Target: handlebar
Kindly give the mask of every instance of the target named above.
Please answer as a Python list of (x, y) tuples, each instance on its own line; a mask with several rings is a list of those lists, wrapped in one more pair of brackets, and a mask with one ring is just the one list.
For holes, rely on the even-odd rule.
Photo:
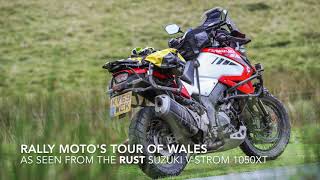
[(250, 42), (252, 40), (248, 38), (242, 38), (236, 37), (222, 33), (219, 33), (219, 34), (215, 36), (215, 38), (219, 43), (230, 42), (239, 43), (239, 45), (244, 45)]
[[(200, 27), (207, 33), (208, 33), (209, 38), (213, 38), (221, 44), (224, 45), (230, 46), (230, 43), (236, 44), (238, 46), (245, 45), (252, 41), (244, 36), (246, 35), (241, 33), (237, 30), (231, 30), (227, 22), (224, 21), (219, 23), (212, 26), (204, 27)], [(189, 33), (193, 33), (193, 31), (188, 31), (182, 36), (177, 38), (173, 38), (169, 40), (168, 44), (170, 48), (173, 48), (180, 49), (184, 43), (185, 41), (190, 42), (191, 45), (196, 44), (196, 40), (195, 40), (193, 35), (188, 36), (187, 34)], [(225, 30), (226, 29), (220, 28), (226, 24), (229, 29), (229, 31)], [(191, 47), (195, 54), (196, 52), (197, 54), (197, 48), (193, 47)], [(192, 38), (186, 39), (184, 39), (189, 37), (193, 37)], [(223, 44), (226, 43), (228, 44)]]
[(229, 40), (232, 41), (237, 42), (241, 45), (247, 44), (247, 43), (251, 42), (251, 39), (247, 38), (240, 38), (232, 36), (229, 36)]

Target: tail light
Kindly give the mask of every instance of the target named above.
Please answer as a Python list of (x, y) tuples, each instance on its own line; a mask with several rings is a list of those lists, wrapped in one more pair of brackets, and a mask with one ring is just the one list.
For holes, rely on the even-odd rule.
[(127, 80), (128, 77), (128, 73), (121, 73), (117, 75), (114, 77), (114, 79), (116, 83), (120, 83), (126, 80)]

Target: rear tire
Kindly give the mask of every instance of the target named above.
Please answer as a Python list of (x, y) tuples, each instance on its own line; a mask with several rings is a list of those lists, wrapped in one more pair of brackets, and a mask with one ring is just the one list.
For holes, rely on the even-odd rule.
[[(145, 107), (136, 113), (131, 122), (129, 132), (129, 144), (139, 144), (143, 145), (143, 153), (142, 155), (146, 157), (144, 163), (139, 165), (140, 169), (151, 178), (159, 178), (169, 176), (175, 176), (180, 174), (185, 167), (187, 163), (187, 154), (183, 153), (177, 154), (172, 154), (175, 156), (179, 156), (180, 160), (178, 163), (166, 164), (149, 163), (149, 157), (155, 155), (149, 153), (146, 149), (149, 144), (155, 144), (154, 139), (155, 139), (150, 133), (150, 127), (153, 122), (157, 120), (159, 121), (159, 117), (156, 117), (155, 112), (153, 107)], [(165, 123), (162, 119), (160, 123)], [(168, 129), (170, 128), (165, 128)]]
[[(249, 135), (250, 131), (250, 129), (248, 129), (248, 131), (247, 136), (245, 140), (240, 146), (241, 149), (246, 155), (251, 156), (259, 156), (257, 157), (265, 156), (267, 160), (271, 160), (275, 159), (282, 154), (286, 147), (289, 141), (290, 137), (290, 123), (288, 114), (283, 104), (276, 98), (270, 94), (268, 94), (261, 98), (259, 98), (266, 107), (272, 107), (277, 111), (275, 112), (277, 115), (279, 120), (278, 124), (280, 127), (278, 138), (279, 138), (274, 146), (270, 149), (266, 150), (262, 150), (256, 147)], [(244, 122), (248, 123), (248, 119), (244, 119)]]

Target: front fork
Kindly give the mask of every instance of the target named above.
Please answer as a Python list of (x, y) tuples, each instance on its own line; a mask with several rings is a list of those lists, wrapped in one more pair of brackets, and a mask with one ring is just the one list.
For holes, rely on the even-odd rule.
[(272, 128), (272, 126), (271, 117), (269, 113), (266, 109), (264, 105), (260, 99), (258, 99), (258, 104), (260, 111), (262, 115), (262, 122), (266, 128), (266, 133), (269, 134), (270, 134), (270, 132)]
[(258, 106), (257, 107), (260, 114), (262, 114), (262, 123), (267, 127), (270, 129), (271, 120), (269, 112), (268, 112), (263, 103), (259, 97), (263, 96), (267, 96), (269, 93), (267, 89), (265, 88), (264, 87), (264, 83), (261, 72), (263, 72), (263, 68), (260, 64), (256, 64), (256, 68), (259, 72), (260, 76), (257, 77), (258, 81), (259, 79), (259, 84), (257, 86), (261, 89), (262, 89), (260, 96), (256, 97), (256, 102)]
[[(269, 113), (262, 101), (259, 97), (255, 97), (257, 98), (252, 98), (252, 102), (248, 107), (251, 112), (251, 115), (253, 115), (255, 120), (254, 124), (256, 124), (257, 129), (261, 129), (269, 131), (271, 127), (271, 118)], [(255, 106), (256, 108), (253, 107)]]

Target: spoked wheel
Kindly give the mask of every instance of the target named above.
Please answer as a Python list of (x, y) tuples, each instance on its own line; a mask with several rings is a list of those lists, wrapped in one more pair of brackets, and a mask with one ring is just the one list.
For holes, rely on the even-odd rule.
[[(243, 116), (243, 120), (247, 128), (247, 136), (245, 140), (240, 147), (244, 153), (250, 156), (265, 156), (267, 160), (274, 159), (281, 155), (287, 145), (289, 141), (290, 135), (290, 124), (288, 115), (282, 103), (277, 99), (271, 95), (267, 95), (263, 97), (249, 102)], [(266, 112), (267, 116), (264, 115), (263, 108)]]
[[(143, 172), (147, 174), (150, 178), (158, 178), (168, 176), (175, 176), (180, 174), (185, 167), (187, 163), (187, 153), (177, 153), (169, 152), (167, 147), (172, 145), (176, 145), (177, 143), (173, 134), (170, 128), (166, 122), (162, 120), (155, 116), (154, 108), (150, 107), (145, 107), (138, 112), (132, 120), (129, 131), (129, 140), (130, 144), (143, 144), (143, 154), (141, 154), (145, 156), (145, 162), (139, 165)], [(147, 147), (151, 145), (152, 146), (160, 146), (164, 147), (160, 151), (152, 153), (147, 151)], [(151, 147), (150, 150), (154, 150)]]

